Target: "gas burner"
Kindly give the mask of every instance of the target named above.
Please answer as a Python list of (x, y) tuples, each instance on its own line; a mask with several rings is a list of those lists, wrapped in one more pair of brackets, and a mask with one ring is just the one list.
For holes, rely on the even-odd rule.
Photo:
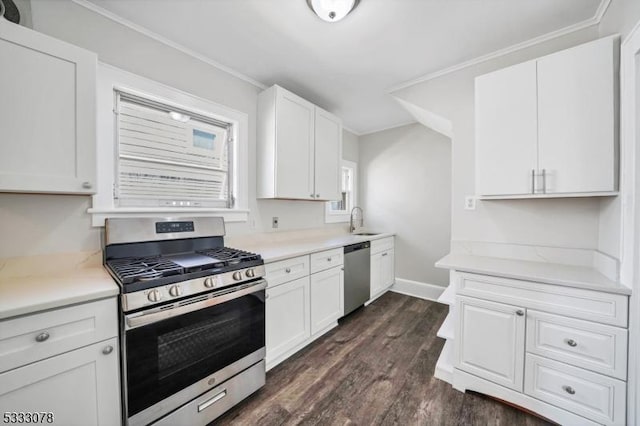
[(179, 265), (169, 260), (161, 258), (159, 255), (154, 257), (125, 258), (106, 261), (107, 264), (117, 276), (121, 283), (128, 284), (140, 281), (148, 281), (172, 275), (178, 275), (183, 273), (183, 268)]
[(220, 247), (216, 248), (196, 251), (197, 253), (208, 256), (223, 262), (228, 266), (235, 265), (249, 261), (258, 260), (262, 259), (260, 255), (228, 247)]

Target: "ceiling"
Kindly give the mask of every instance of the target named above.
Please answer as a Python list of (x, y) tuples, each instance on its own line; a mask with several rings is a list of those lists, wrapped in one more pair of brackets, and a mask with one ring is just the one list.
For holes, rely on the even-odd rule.
[(594, 18), (602, 0), (361, 0), (359, 6), (341, 22), (332, 24), (323, 22), (312, 13), (303, 0), (88, 0), (97, 6), (227, 67), (267, 86), (277, 83), (341, 117), (346, 127), (361, 135), (413, 121), (410, 115), (387, 93), (389, 88), (402, 83)]

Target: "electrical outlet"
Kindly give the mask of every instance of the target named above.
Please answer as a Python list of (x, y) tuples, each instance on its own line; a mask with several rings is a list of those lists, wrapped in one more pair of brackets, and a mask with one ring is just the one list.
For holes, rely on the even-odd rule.
[(467, 196), (465, 197), (464, 206), (465, 210), (475, 210), (476, 206), (476, 198), (473, 196)]
[(278, 228), (279, 221), (278, 217), (273, 217), (272, 220), (272, 228)]

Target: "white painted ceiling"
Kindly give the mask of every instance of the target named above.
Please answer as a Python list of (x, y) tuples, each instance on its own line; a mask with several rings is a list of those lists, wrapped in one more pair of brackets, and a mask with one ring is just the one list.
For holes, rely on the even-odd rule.
[(387, 93), (388, 88), (410, 80), (593, 18), (601, 0), (362, 0), (357, 8), (341, 22), (332, 24), (323, 22), (312, 13), (303, 0), (89, 0), (100, 7), (268, 86), (276, 83), (342, 117), (347, 128), (362, 134), (412, 121), (411, 117)]

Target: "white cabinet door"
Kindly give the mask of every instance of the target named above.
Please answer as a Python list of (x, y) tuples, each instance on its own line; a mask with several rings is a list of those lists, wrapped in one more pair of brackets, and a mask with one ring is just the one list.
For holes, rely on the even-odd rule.
[(2, 139), (0, 146), (0, 190), (17, 192), (94, 193), (96, 184), (96, 126), (95, 100), (97, 56), (93, 53), (4, 20), (0, 18), (0, 57), (4, 58), (0, 71), (0, 124)]
[(337, 200), (341, 199), (340, 190), (340, 168), (342, 153), (342, 127), (340, 119), (324, 110), (316, 107), (315, 120), (315, 198), (323, 200)]
[(546, 193), (569, 193), (611, 191), (616, 190), (615, 173), (615, 93), (616, 89), (613, 38), (606, 38), (538, 59), (538, 68), (539, 169), (545, 171)]
[(310, 275), (311, 295), (311, 334), (313, 335), (337, 322), (337, 321), (343, 314), (343, 286), (344, 276), (343, 268), (339, 266)]
[(53, 423), (46, 419), (39, 424), (52, 424), (87, 426), (111, 426), (121, 424), (119, 371), (117, 338), (108, 340), (27, 365), (4, 373), (0, 375), (0, 412), (53, 412)]
[(532, 194), (532, 172), (537, 168), (536, 71), (536, 61), (530, 61), (477, 77), (475, 83), (476, 148), (476, 194), (481, 195), (509, 195)]
[(302, 343), (310, 337), (310, 285), (309, 276), (302, 278), (271, 288), (267, 288), (266, 315), (266, 353), (267, 363), (277, 362), (278, 358)]
[(314, 189), (314, 128), (315, 106), (309, 102), (283, 89), (278, 87), (276, 93), (276, 153), (275, 176), (276, 194), (278, 198), (313, 199)]
[(383, 289), (387, 289), (393, 285), (395, 280), (394, 265), (394, 250), (392, 249), (381, 253), (381, 285)]
[(498, 384), (520, 392), (523, 392), (523, 378), (525, 343), (525, 309), (519, 307), (476, 299), (462, 296), (457, 296), (457, 307), (455, 353), (456, 368), (460, 369)]
[(371, 255), (370, 266), (370, 298), (374, 298), (383, 290), (384, 286), (383, 281), (382, 262), (382, 252)]

